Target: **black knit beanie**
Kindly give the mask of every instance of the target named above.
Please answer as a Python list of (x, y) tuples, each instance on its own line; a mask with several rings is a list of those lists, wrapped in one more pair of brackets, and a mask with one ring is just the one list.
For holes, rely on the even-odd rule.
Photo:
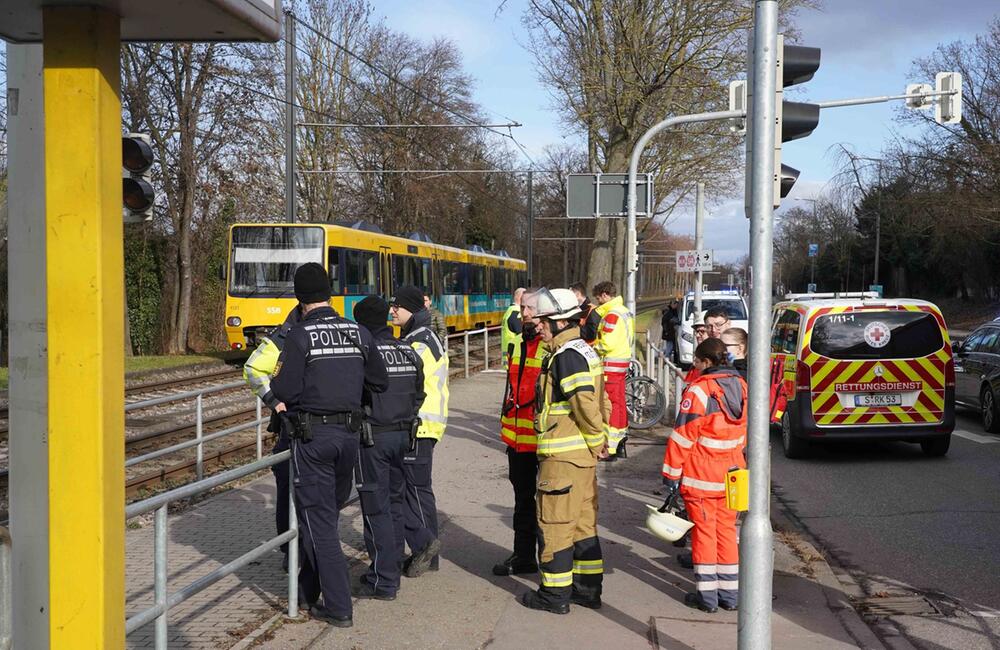
[(393, 299), (393, 304), (401, 307), (415, 314), (425, 309), (424, 300), (424, 294), (418, 287), (411, 285), (406, 285), (398, 288)]
[(389, 310), (389, 305), (380, 296), (368, 296), (355, 305), (353, 311), (354, 318), (357, 323), (367, 328), (369, 331), (374, 332), (387, 326)]
[(331, 295), (329, 278), (325, 269), (318, 263), (312, 262), (300, 266), (296, 271), (294, 277), (294, 286), (295, 296), (302, 304), (310, 304), (328, 301)]

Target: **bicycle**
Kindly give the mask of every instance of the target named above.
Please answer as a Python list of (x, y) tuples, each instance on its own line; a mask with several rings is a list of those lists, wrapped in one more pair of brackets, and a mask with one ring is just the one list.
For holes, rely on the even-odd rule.
[(642, 374), (642, 367), (640, 363), (633, 359), (630, 363), (626, 376), (625, 389), (625, 398), (630, 428), (640, 429), (648, 429), (660, 422), (666, 411), (666, 396), (661, 386), (652, 379)]

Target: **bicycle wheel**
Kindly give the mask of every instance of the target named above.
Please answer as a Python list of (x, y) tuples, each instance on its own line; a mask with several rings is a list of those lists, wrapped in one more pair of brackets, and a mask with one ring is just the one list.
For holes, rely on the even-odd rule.
[(627, 379), (625, 388), (626, 406), (628, 413), (630, 428), (647, 429), (658, 423), (662, 418), (666, 409), (666, 397), (661, 387), (651, 379), (645, 376)]

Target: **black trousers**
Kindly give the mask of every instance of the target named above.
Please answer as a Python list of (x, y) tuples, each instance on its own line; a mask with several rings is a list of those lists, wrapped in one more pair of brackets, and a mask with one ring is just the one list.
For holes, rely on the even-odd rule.
[(304, 555), (299, 575), (300, 585), (307, 601), (316, 601), (322, 593), (324, 609), (329, 613), (338, 616), (352, 616), (352, 607), (348, 568), (341, 546), (338, 529), (339, 512), (350, 496), (353, 472), (359, 444), (358, 435), (339, 425), (314, 425), (312, 441), (306, 442), (292, 440), (295, 495), (302, 547)]
[(513, 520), (514, 540), (513, 551), (519, 558), (534, 561), (536, 557), (537, 540), (536, 487), (538, 468), (538, 458), (535, 451), (518, 452), (507, 446), (509, 478), (514, 494), (514, 505)]
[(374, 447), (359, 447), (355, 477), (363, 515), (365, 545), (372, 561), (363, 579), (379, 593), (395, 593), (399, 587), (404, 538), (403, 506), (405, 499), (405, 485), (403, 473), (403, 457), (408, 452), (409, 440), (409, 431), (374, 433)]
[[(277, 534), (280, 535), (289, 529), (288, 485), (289, 481), (288, 461), (271, 466), (271, 470), (274, 476), (276, 487), (275, 520)], [(288, 438), (285, 432), (279, 432), (272, 453), (277, 454), (290, 448)], [(281, 552), (288, 554), (288, 543), (281, 545)]]
[(431, 438), (418, 438), (415, 452), (407, 452), (403, 460), (405, 483), (405, 504), (404, 508), (405, 526), (405, 540), (410, 549), (414, 553), (424, 549), (432, 540), (438, 537), (438, 524), (436, 502), (432, 486), (432, 463), (435, 440)]

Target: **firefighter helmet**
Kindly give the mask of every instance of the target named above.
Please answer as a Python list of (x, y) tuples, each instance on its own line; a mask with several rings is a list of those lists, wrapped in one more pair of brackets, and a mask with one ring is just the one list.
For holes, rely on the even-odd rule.
[(692, 528), (694, 524), (676, 515), (670, 510), (660, 511), (657, 507), (647, 504), (647, 510), (646, 527), (656, 536), (666, 541), (673, 542), (679, 540)]
[(550, 290), (544, 288), (536, 292), (537, 300), (537, 317), (552, 320), (567, 320), (578, 317), (582, 312), (575, 294), (571, 290), (559, 288)]

